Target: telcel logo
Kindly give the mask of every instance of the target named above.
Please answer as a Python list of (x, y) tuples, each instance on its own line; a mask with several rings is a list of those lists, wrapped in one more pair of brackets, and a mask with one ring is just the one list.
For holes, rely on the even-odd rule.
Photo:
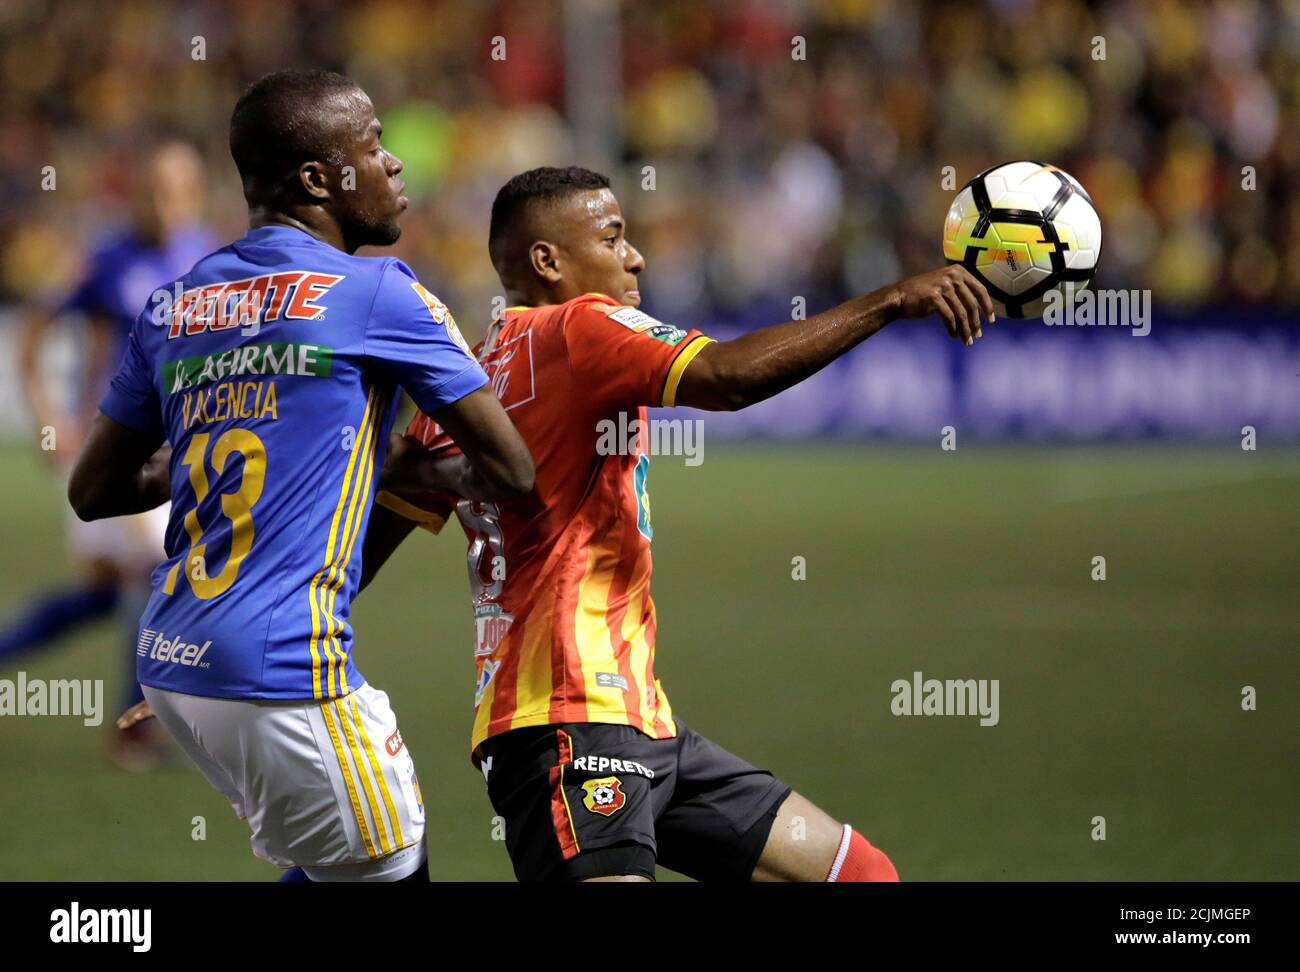
[(203, 663), (202, 659), (212, 643), (209, 639), (201, 645), (186, 642), (179, 636), (168, 640), (162, 632), (143, 628), (137, 643), (137, 655), (146, 656), (153, 660), (182, 665), (188, 667), (207, 667), (208, 663)]

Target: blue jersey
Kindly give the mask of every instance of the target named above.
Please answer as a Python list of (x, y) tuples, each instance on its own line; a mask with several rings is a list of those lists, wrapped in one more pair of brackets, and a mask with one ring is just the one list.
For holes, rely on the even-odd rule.
[(205, 228), (194, 226), (175, 231), (162, 246), (146, 240), (130, 229), (109, 235), (92, 249), (85, 271), (74, 289), (56, 308), (61, 312), (76, 311), (107, 316), (124, 338), (154, 290), (176, 279), (211, 250), (217, 241)]
[[(103, 239), (91, 250), (86, 268), (75, 287), (53, 310), (58, 313), (78, 312), (105, 318), (111, 326), (115, 343), (109, 352), (108, 367), (115, 367), (121, 357), (127, 336), (136, 317), (155, 289), (177, 278), (214, 247), (218, 241), (202, 226), (190, 226), (176, 231), (161, 245), (145, 239), (131, 229), (116, 232)], [(93, 400), (74, 403), (77, 409), (94, 406)], [(94, 388), (93, 394), (97, 399), (103, 388)]]
[(329, 700), (364, 684), (353, 663), (349, 606), (360, 576), (361, 545), (401, 386), (425, 413), (440, 409), (487, 383), (446, 309), (398, 259), (350, 256), (294, 228), (275, 226), (252, 229), (244, 238), (205, 257), (169, 289), (170, 297), (139, 314), (101, 410), (116, 422), (171, 441), (171, 511), (164, 562), (153, 573), (154, 591), (139, 624), (137, 678), (146, 685), (207, 697)]

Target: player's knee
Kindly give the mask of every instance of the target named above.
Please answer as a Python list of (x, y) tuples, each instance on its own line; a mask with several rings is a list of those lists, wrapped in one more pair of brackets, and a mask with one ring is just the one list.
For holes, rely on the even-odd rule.
[(867, 882), (899, 882), (899, 876), (890, 858), (882, 851), (874, 846), (864, 837), (846, 824), (840, 848), (827, 878), (827, 882), (840, 883)]

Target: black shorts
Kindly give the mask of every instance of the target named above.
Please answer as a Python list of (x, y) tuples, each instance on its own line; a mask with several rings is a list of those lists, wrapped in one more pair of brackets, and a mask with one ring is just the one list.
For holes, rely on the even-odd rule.
[(517, 878), (522, 881), (571, 880), (631, 874), (654, 878), (655, 863), (698, 880), (749, 881), (779, 808), (791, 788), (694, 732), (678, 718), (676, 738), (656, 740), (629, 726), (587, 723), (521, 728), (490, 738), (479, 747), (491, 804), (504, 821), (505, 841)]

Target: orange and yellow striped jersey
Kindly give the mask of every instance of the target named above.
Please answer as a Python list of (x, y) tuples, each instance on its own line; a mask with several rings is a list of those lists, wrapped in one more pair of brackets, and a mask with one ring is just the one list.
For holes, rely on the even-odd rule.
[[(677, 734), (670, 706), (654, 673), (656, 617), (650, 593), (652, 529), (646, 483), (650, 459), (646, 405), (672, 405), (684, 367), (712, 339), (668, 325), (597, 293), (559, 305), (508, 309), (474, 351), (499, 398), (530, 449), (536, 465), (536, 484), (529, 497), (498, 504), (481, 504), (446, 494), (400, 497), (383, 492), (377, 501), (437, 532), (454, 510), (469, 541), (469, 573), (476, 628), (476, 709), (471, 748), (491, 736), (519, 727), (577, 722), (628, 724), (657, 739)], [(434, 452), (456, 447), (431, 418), (418, 414), (408, 430)]]

